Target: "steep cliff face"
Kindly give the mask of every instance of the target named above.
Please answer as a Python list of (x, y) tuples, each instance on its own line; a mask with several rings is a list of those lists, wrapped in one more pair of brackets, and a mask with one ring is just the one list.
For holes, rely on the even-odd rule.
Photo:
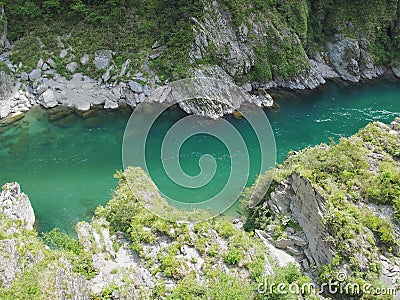
[(321, 266), (332, 262), (334, 255), (334, 246), (328, 242), (329, 231), (325, 228), (324, 219), (327, 212), (327, 201), (319, 192), (315, 190), (310, 180), (294, 173), (284, 181), (272, 192), (268, 201), (268, 207), (277, 215), (291, 215), (300, 226), (305, 235), (308, 246), (303, 251), (310, 254), (305, 258), (309, 261), (303, 265), (316, 266)]
[[(67, 296), (71, 299), (89, 299), (89, 292), (85, 277), (74, 272), (74, 268), (71, 257), (57, 251), (51, 250), (37, 237), (37, 233), (33, 228), (35, 218), (31, 204), (26, 194), (20, 192), (20, 186), (16, 183), (4, 185), (0, 197), (0, 230), (1, 234), (0, 243), (0, 276), (1, 280), (0, 295), (1, 299), (24, 299), (28, 298), (37, 299), (41, 298), (38, 292), (45, 291), (42, 295), (50, 299), (66, 299)], [(12, 296), (8, 291), (6, 290), (13, 290)]]
[(192, 61), (206, 61), (211, 64), (218, 64), (231, 76), (239, 82), (251, 82), (254, 88), (279, 86), (297, 89), (312, 88), (325, 83), (325, 79), (338, 77), (350, 81), (357, 82), (362, 78), (370, 79), (382, 75), (386, 70), (383, 65), (388, 63), (397, 64), (399, 48), (396, 30), (398, 1), (372, 1), (368, 2), (354, 1), (339, 1), (334, 5), (328, 1), (299, 1), (295, 2), (279, 1), (264, 3), (245, 1), (239, 4), (234, 1), (221, 0), (221, 1), (204, 1), (204, 15), (194, 19), (195, 42), (190, 54)]

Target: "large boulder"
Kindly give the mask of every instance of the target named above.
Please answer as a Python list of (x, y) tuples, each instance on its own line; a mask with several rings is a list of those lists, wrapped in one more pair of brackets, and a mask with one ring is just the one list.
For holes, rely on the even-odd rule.
[(53, 91), (51, 89), (47, 89), (39, 98), (39, 102), (42, 106), (46, 108), (50, 108), (54, 107), (58, 105), (58, 103), (55, 96)]
[(28, 76), (30, 81), (34, 81), (40, 78), (41, 76), (41, 69), (35, 69), (31, 71)]

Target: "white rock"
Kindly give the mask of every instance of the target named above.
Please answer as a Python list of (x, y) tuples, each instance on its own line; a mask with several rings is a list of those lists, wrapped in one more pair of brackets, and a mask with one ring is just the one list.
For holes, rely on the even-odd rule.
[(119, 107), (118, 103), (115, 102), (109, 99), (108, 98), (105, 102), (104, 107), (106, 109), (117, 109)]
[(128, 84), (131, 90), (136, 93), (142, 93), (143, 91), (143, 86), (141, 84), (131, 80), (131, 81), (128, 82)]
[(69, 72), (74, 73), (77, 67), (77, 63), (75, 62), (71, 62), (67, 64), (66, 67), (66, 68)]
[(61, 58), (65, 58), (67, 56), (68, 52), (68, 50), (66, 49), (62, 49), (60, 52), (59, 57)]
[(35, 69), (31, 71), (28, 76), (30, 81), (34, 81), (40, 78), (41, 76), (41, 70), (39, 69)]
[(47, 89), (39, 98), (39, 102), (42, 106), (46, 108), (50, 108), (54, 107), (58, 105), (58, 103), (52, 90), (51, 89)]
[(86, 65), (89, 61), (89, 56), (86, 52), (80, 59), (80, 61), (82, 65)]

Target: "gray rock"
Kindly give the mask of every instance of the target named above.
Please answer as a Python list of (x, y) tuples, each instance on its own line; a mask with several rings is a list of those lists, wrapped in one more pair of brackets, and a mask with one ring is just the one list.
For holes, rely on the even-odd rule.
[(112, 92), (115, 97), (120, 98), (122, 95), (122, 91), (120, 86), (116, 86), (112, 88)]
[(10, 114), (9, 115), (10, 111), (8, 111), (5, 116), (8, 116), (1, 122), (4, 124), (10, 124), (15, 122), (23, 118), (24, 117), (24, 113), (20, 111), (18, 111)]
[(34, 81), (40, 78), (41, 76), (41, 70), (39, 69), (35, 69), (31, 71), (28, 76), (30, 81)]
[(95, 53), (94, 64), (97, 70), (100, 70), (108, 67), (110, 63), (112, 58), (112, 54), (111, 50), (99, 50), (99, 51)]
[[(221, 57), (224, 57), (222, 67), (230, 76), (239, 76), (248, 72), (254, 63), (255, 57), (253, 48), (249, 44), (244, 42), (245, 36), (242, 40), (241, 35), (237, 35), (237, 29), (232, 19), (232, 15), (224, 13), (224, 10), (216, 0), (208, 3), (205, 8), (205, 14), (203, 18), (199, 19), (192, 18), (195, 24), (194, 28), (195, 38), (190, 54), (191, 61), (207, 57), (209, 44), (214, 45), (216, 50)], [(254, 32), (258, 32), (260, 36), (269, 30), (273, 30), (273, 24), (260, 25), (254, 23)]]
[[(314, 261), (318, 266), (331, 263), (333, 258), (334, 250), (333, 245), (326, 241), (329, 234), (325, 226), (324, 217), (326, 210), (327, 201), (319, 192), (315, 190), (310, 180), (294, 173), (285, 180), (271, 193), (269, 200), (267, 200), (268, 206), (276, 215), (287, 214), (292, 216), (302, 229), (308, 241), (308, 247), (304, 252), (311, 265)], [(300, 239), (295, 239), (299, 244)]]
[(37, 64), (37, 68), (40, 69), (41, 69), (44, 63), (43, 59), (41, 58), (40, 58)]
[(150, 91), (147, 85), (143, 86), (143, 93), (145, 96), (149, 96), (150, 95)]
[(46, 84), (42, 84), (38, 86), (35, 91), (35, 94), (40, 95), (48, 89), (48, 86)]
[(7, 183), (2, 187), (2, 191), (0, 195), (0, 210), (7, 216), (12, 219), (22, 221), (27, 229), (32, 229), (35, 221), (35, 217), (33, 209), (27, 195), (21, 192), (19, 183), (13, 182), (15, 183)]
[(118, 75), (121, 77), (125, 75), (130, 65), (131, 60), (129, 59), (127, 59), (122, 65), (120, 74)]
[[(284, 230), (289, 234), (294, 234), (295, 232), (295, 231), (292, 227), (288, 227)], [(290, 239), (290, 236), (289, 237)]]
[(29, 80), (29, 76), (26, 72), (22, 72), (20, 75), (21, 80), (28, 81)]
[(294, 244), (294, 242), (292, 240), (288, 239), (279, 239), (275, 242), (275, 246), (279, 249), (285, 249), (289, 246), (293, 246)]
[(109, 81), (111, 77), (110, 72), (112, 68), (112, 67), (108, 69), (107, 70), (102, 76), (101, 75), (102, 80), (104, 83)]
[(330, 60), (338, 74), (340, 75), (342, 79), (354, 82), (358, 82), (360, 79), (360, 71), (358, 61), (360, 57), (360, 50), (358, 41), (353, 39), (348, 38), (344, 38), (333, 44), (328, 42), (327, 46), (329, 51)]
[(393, 130), (399, 132), (400, 132), (400, 118), (396, 118), (393, 122), (391, 122), (390, 126), (391, 130)]
[(400, 78), (400, 65), (395, 65), (397, 66), (393, 66), (391, 67), (394, 75), (399, 78)]
[(400, 272), (400, 267), (396, 265), (397, 266), (393, 266), (390, 270), (391, 272), (398, 273)]
[(247, 83), (243, 85), (242, 88), (247, 92), (251, 92), (252, 90), (252, 85), (249, 83)]
[(45, 71), (49, 70), (50, 68), (50, 66), (46, 63), (45, 62), (42, 66), (42, 70)]
[(308, 242), (301, 238), (297, 236), (291, 235), (287, 238), (291, 239), (294, 243), (296, 245), (301, 247), (305, 247), (308, 243)]
[(286, 249), (286, 251), (296, 256), (299, 256), (303, 254), (299, 251), (299, 250), (292, 246), (287, 246)]
[(131, 90), (136, 93), (142, 93), (143, 91), (143, 86), (141, 84), (131, 80), (131, 81), (128, 82), (128, 84)]
[(293, 257), (285, 252), (285, 251), (278, 249), (266, 238), (265, 239), (264, 235), (258, 230), (255, 231), (257, 237), (259, 237), (268, 250), (269, 254), (275, 259), (280, 267), (284, 267), (290, 263), (297, 265), (299, 265), (298, 264), (294, 257)]
[(159, 57), (167, 48), (166, 46), (162, 46), (154, 49), (153, 50), (152, 54), (150, 54), (149, 58), (151, 59), (155, 59)]
[(306, 269), (306, 271), (310, 269), (310, 266), (308, 261), (306, 258), (302, 260), (302, 265), (304, 269), (305, 271)]
[(105, 102), (104, 107), (106, 109), (117, 109), (119, 107), (118, 103), (115, 102), (109, 99), (108, 98)]
[(75, 101), (75, 108), (81, 111), (86, 111), (90, 110), (91, 106), (91, 102), (87, 101), (88, 100), (83, 100), (79, 99), (78, 101)]
[(68, 53), (68, 49), (62, 49), (60, 52), (59, 57), (61, 58), (65, 58), (66, 57)]
[(82, 65), (86, 65), (89, 61), (89, 56), (86, 52), (80, 59), (80, 61)]
[(47, 89), (39, 98), (39, 102), (42, 106), (46, 108), (50, 108), (54, 107), (58, 105), (58, 103), (54, 94), (52, 90), (51, 89)]
[(70, 72), (73, 73), (75, 72), (77, 67), (77, 63), (75, 62), (71, 62), (66, 65), (66, 69)]
[(48, 58), (46, 62), (51, 68), (55, 68), (56, 66), (56, 64), (53, 59), (49, 58), (49, 60)]

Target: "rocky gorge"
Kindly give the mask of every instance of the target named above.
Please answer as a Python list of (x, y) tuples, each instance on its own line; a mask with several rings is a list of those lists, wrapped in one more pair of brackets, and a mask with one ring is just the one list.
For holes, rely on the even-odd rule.
[[(57, 230), (38, 236), (34, 228), (35, 217), (28, 198), (17, 183), (10, 183), (3, 186), (0, 196), (1, 223), (0, 258), (1, 296), (7, 298), (24, 299), (27, 290), (34, 299), (149, 299), (156, 297), (171, 298), (190, 297), (219, 299), (229, 294), (235, 299), (258, 299), (257, 287), (267, 278), (273, 282), (283, 272), (289, 272), (295, 282), (313, 282), (318, 285), (340, 272), (345, 273), (347, 284), (357, 280), (368, 282), (377, 287), (395, 288), (400, 276), (400, 265), (398, 239), (400, 231), (397, 221), (398, 209), (396, 196), (399, 189), (398, 147), (400, 136), (400, 120), (396, 119), (392, 124), (372, 123), (351, 138), (342, 140), (338, 145), (322, 145), (293, 154), (282, 166), (275, 170), (273, 188), (258, 206), (245, 209), (247, 218), (229, 220), (222, 217), (196, 223), (165, 221), (150, 213), (140, 204), (141, 198), (150, 195), (160, 208), (180, 218), (182, 213), (170, 207), (157, 194), (157, 188), (140, 168), (129, 168), (117, 174), (120, 183), (106, 207), (99, 206), (90, 222), (79, 222), (76, 227), (77, 236), (76, 240)], [(351, 199), (358, 197), (355, 193), (344, 195), (341, 204), (337, 204), (336, 184), (341, 185), (341, 179), (334, 176), (329, 180), (332, 190), (327, 188), (318, 176), (318, 163), (331, 163), (356, 175), (356, 180), (346, 177), (347, 182), (358, 182), (363, 199), (354, 204)], [(364, 181), (373, 176), (380, 178), (382, 172), (391, 172), (387, 187), (391, 191), (384, 204), (379, 204), (379, 200), (369, 200), (370, 194), (364, 194)], [(331, 150), (341, 157), (343, 165), (333, 162)], [(314, 299), (322, 296), (304, 293), (301, 299)], [(335, 299), (336, 295), (324, 294), (325, 299)], [(357, 169), (348, 168), (346, 157)], [(340, 294), (340, 299), (350, 299), (351, 295)], [(301, 168), (296, 170), (296, 161), (302, 161)], [(280, 296), (271, 291), (265, 297)], [(352, 218), (357, 218), (355, 225)]]
[[(400, 278), (400, 151), (400, 118), (388, 124), (374, 121), (351, 137), (332, 139), (330, 143), (291, 152), (283, 163), (258, 177), (258, 181), (273, 181), (268, 191), (253, 207), (249, 197), (254, 187), (247, 188), (242, 195), (242, 216), (232, 219), (221, 216), (202, 222), (179, 221), (187, 213), (173, 208), (160, 196), (156, 186), (143, 170), (131, 167), (114, 175), (119, 183), (107, 205), (98, 207), (90, 220), (77, 223), (74, 234), (69, 235), (57, 228), (48, 232), (40, 232), (31, 203), (17, 182), (4, 184), (0, 194), (0, 299), (348, 299), (398, 299)], [(178, 102), (184, 112), (216, 119), (231, 112), (238, 118), (241, 105), (248, 103), (262, 107), (273, 107), (274, 101), (269, 93), (276, 88), (295, 90), (314, 89), (330, 80), (343, 80), (352, 83), (369, 80), (389, 73), (400, 78), (399, 62), (400, 6), (399, 1), (336, 1), (336, 7), (329, 1), (204, 1), (198, 6), (189, 1), (182, 1), (177, 9), (175, 1), (145, 1), (138, 7), (114, 8), (115, 1), (102, 1), (101, 10), (83, 0), (80, 5), (65, 6), (65, 20), (52, 5), (64, 5), (69, 1), (29, 1), (31, 15), (20, 19), (37, 27), (23, 31), (12, 2), (7, 1), (1, 15), (0, 64), (0, 129), (9, 129), (31, 108), (41, 106), (49, 113), (32, 120), (48, 119), (61, 127), (70, 127), (78, 115), (84, 118), (90, 132), (100, 121), (92, 117), (96, 110), (135, 109), (141, 103), (175, 103), (185, 89), (174, 88), (174, 81), (197, 78), (190, 86), (196, 100)], [(317, 288), (336, 281), (342, 275), (345, 284), (372, 287), (375, 292), (369, 293), (365, 291), (315, 294), (310, 290), (287, 294), (273, 288), (259, 291), (265, 284), (312, 284)], [(20, 149), (30, 152), (28, 120), (16, 124), (24, 135), (10, 152), (17, 160)], [(170, 221), (159, 218), (142, 207), (143, 197), (171, 215)], [(65, 24), (53, 32), (45, 23), (60, 17)], [(105, 18), (102, 13), (112, 11), (117, 8), (118, 21)], [(37, 126), (36, 130), (47, 139), (57, 135)], [(235, 97), (222, 84), (239, 87)], [(84, 30), (79, 32), (79, 24), (67, 19), (81, 18)], [(377, 120), (363, 111), (362, 119)], [(223, 94), (223, 104), (212, 99)], [(381, 295), (378, 291), (386, 290), (396, 294)], [(72, 142), (61, 140), (59, 149)], [(328, 120), (317, 115), (315, 123)], [(33, 16), (36, 4), (39, 16)], [(97, 15), (94, 26), (90, 18)], [(121, 116), (114, 115), (111, 123)], [(72, 149), (80, 149), (78, 142)]]

